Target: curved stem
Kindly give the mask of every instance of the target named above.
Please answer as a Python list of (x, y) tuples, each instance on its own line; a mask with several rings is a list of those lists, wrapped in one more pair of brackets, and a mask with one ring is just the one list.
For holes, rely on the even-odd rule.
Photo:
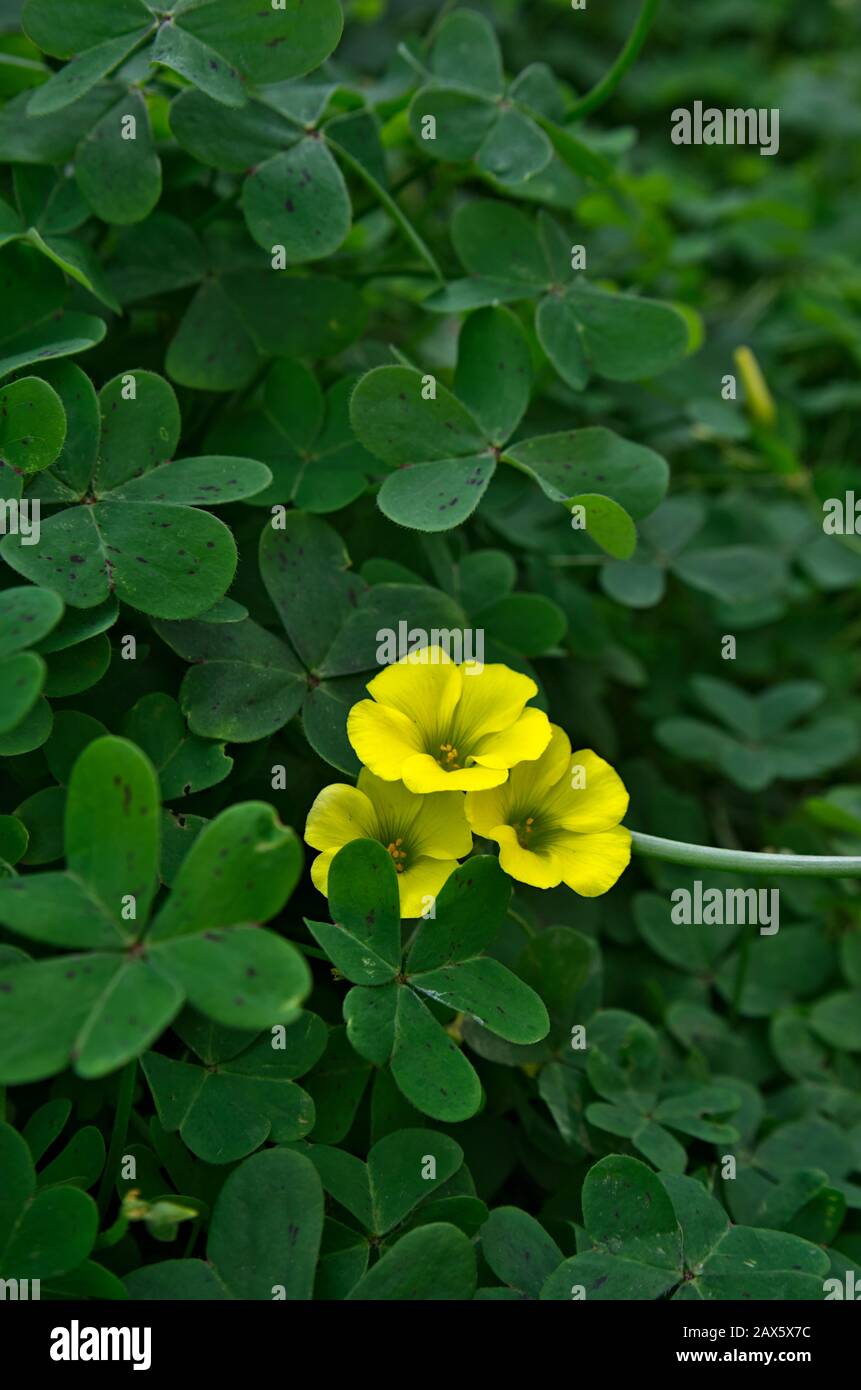
[(400, 229), (403, 234), (440, 283), (444, 281), (443, 273), (431, 250), (387, 190), (381, 186), (368, 169), (343, 146), (331, 138), (327, 132), (327, 142), (331, 148), (352, 171), (363, 181)]
[(535, 930), (523, 915), (509, 907), (507, 911), (508, 917), (515, 922), (528, 937), (532, 937), (536, 935)]
[(632, 849), (635, 854), (668, 862), (723, 871), (735, 871), (783, 876), (811, 876), (853, 878), (861, 877), (861, 857), (827, 856), (814, 856), (774, 853), (762, 853), (712, 847), (665, 839), (632, 831)]
[(603, 104), (612, 94), (636, 59), (645, 42), (660, 4), (660, 0), (644, 0), (640, 13), (624, 47), (612, 67), (596, 85), (578, 101), (568, 113), (568, 119), (580, 118), (589, 114)]
[(104, 1216), (110, 1204), (124, 1147), (126, 1143), (129, 1121), (131, 1113), (137, 1073), (137, 1059), (133, 1058), (126, 1066), (120, 1077), (111, 1140), (98, 1195), (98, 1206), (100, 1214)]

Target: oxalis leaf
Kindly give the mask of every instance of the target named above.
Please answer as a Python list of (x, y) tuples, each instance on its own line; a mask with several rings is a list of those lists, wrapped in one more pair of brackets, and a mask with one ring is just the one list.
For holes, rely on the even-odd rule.
[[(567, 4), (330, 0), (0, 0), (0, 506), (0, 1111), (0, 1294), (72, 1300), (800, 1302), (851, 1298), (861, 1289), (861, 920), (851, 875), (861, 854), (856, 675), (861, 494), (845, 455), (860, 406), (856, 252), (852, 6), (818, 6), (816, 68), (804, 69), (796, 6), (689, 6), (673, 29), (672, 70), (655, 48), (635, 67), (661, 5), (629, 0), (630, 33), (613, 14), (574, 19)], [(510, 877), (482, 837), (420, 916), (405, 920), (389, 845), (403, 830), (342, 817), (326, 898), (305, 876), (298, 828), (326, 806), (361, 811), (346, 717), (384, 666), (426, 642), (455, 654), (462, 651), (535, 681), (537, 703), (583, 753), (619, 766), (646, 878), (579, 902)], [(666, 96), (739, 86), (763, 37), (790, 147), (730, 113), (703, 113), (710, 150), (688, 150)], [(548, 751), (476, 797), (547, 858), (561, 772)], [(597, 864), (614, 796), (592, 772), (568, 839)], [(536, 878), (536, 862), (509, 845), (503, 861)]]
[(436, 590), (408, 585), (381, 585), (369, 590), (349, 568), (349, 558), (338, 534), (320, 519), (294, 510), (266, 525), (260, 537), (260, 574), (285, 629), (289, 643), (250, 620), (222, 627), (207, 623), (159, 625), (159, 633), (185, 659), (196, 663), (184, 678), (180, 701), (191, 731), (204, 737), (250, 742), (273, 733), (301, 710), (306, 737), (325, 760), (348, 773), (358, 771), (358, 762), (345, 734), (348, 709), (364, 694), (366, 674), (377, 668), (378, 630), (402, 621), (424, 628), (455, 629), (463, 626), (464, 614), (454, 602)]
[(276, 1148), (250, 1157), (231, 1173), (220, 1192), (213, 1211), (208, 1238), (206, 1260), (174, 1260), (149, 1265), (127, 1276), (126, 1283), (130, 1298), (145, 1300), (196, 1300), (251, 1299), (269, 1301), (273, 1299), (310, 1300), (322, 1234), (324, 1201), (319, 1177), (309, 1159), (296, 1152)]
[(473, 159), (480, 172), (507, 184), (518, 185), (540, 172), (550, 161), (554, 149), (541, 124), (514, 103), (516, 84), (506, 93), (498, 42), (490, 21), (472, 11), (460, 11), (443, 19), (429, 57), (434, 80), (417, 92), (410, 109), (410, 125), (418, 146), (434, 158), (459, 162)]
[(592, 373), (616, 381), (645, 380), (669, 369), (691, 350), (690, 330), (685, 318), (674, 305), (636, 295), (612, 292), (588, 282), (572, 252), (572, 239), (549, 213), (541, 210), (535, 221), (517, 207), (481, 198), (461, 203), (453, 218), (452, 240), (470, 278), (450, 283), (424, 300), (424, 307), (436, 312), (458, 311), (505, 301), (538, 300), (533, 319), (538, 340), (562, 380), (575, 390), (583, 391)]
[(206, 446), (230, 454), (242, 454), (252, 448), (273, 474), (269, 487), (254, 496), (253, 505), (263, 507), (292, 502), (298, 509), (318, 514), (339, 510), (366, 492), (368, 476), (378, 472), (378, 464), (354, 437), (349, 418), (349, 400), (356, 380), (350, 376), (339, 381), (324, 394), (314, 373), (300, 363), (283, 357), (275, 362), (265, 378), (261, 408), (226, 414), (207, 435)]
[(435, 919), (423, 923), (401, 968), (397, 878), (390, 854), (374, 841), (358, 840), (347, 844), (332, 860), (328, 888), (335, 925), (306, 921), (308, 928), (344, 977), (355, 985), (343, 1002), (348, 1035), (357, 1052), (380, 1067), (390, 1060), (393, 1078), (406, 1098), (422, 1113), (450, 1122), (469, 1118), (480, 1106), (480, 1083), (471, 1065), (420, 997), (429, 997), (454, 1010), (478, 1015), (494, 1033), (516, 1042), (537, 1042), (550, 1026), (543, 1003), (533, 991), (497, 961), (479, 954), (498, 932), (507, 906), (509, 888), (496, 859), (478, 857), (454, 871), (437, 898)]
[(207, 1048), (203, 1066), (168, 1058), (156, 1052), (146, 1053), (141, 1062), (162, 1123), (168, 1132), (179, 1130), (188, 1149), (207, 1163), (227, 1163), (241, 1159), (270, 1137), (278, 1143), (300, 1140), (313, 1128), (315, 1117), (314, 1101), (293, 1079), (311, 1069), (326, 1047), (327, 1031), (321, 1020), (312, 1014), (305, 1014), (286, 1028), (277, 1026), (241, 1051), (248, 1035), (240, 1035), (240, 1051), (236, 1053), (234, 1040)]
[[(455, 384), (487, 424), (487, 434), (467, 408), (435, 378), (406, 367), (378, 367), (361, 379), (352, 397), (352, 426), (367, 450), (399, 470), (386, 477), (378, 496), (379, 507), (392, 521), (419, 531), (447, 531), (464, 522), (478, 508), (500, 458), (533, 477), (547, 497), (576, 509), (572, 524), (588, 531), (603, 548), (620, 559), (630, 556), (635, 548), (636, 532), (631, 518), (645, 517), (658, 505), (667, 488), (670, 470), (661, 456), (599, 427), (530, 439), (512, 446), (505, 442), (527, 406), (529, 395), (528, 351), (521, 327), (506, 309), (480, 310), (468, 320), (461, 341)], [(494, 380), (513, 383), (504, 392), (505, 410), (500, 413)]]
[(47, 84), (47, 93), (33, 109), (33, 115), (55, 110), (65, 100), (73, 100), (123, 59), (144, 36), (157, 31), (153, 60), (182, 74), (216, 100), (230, 106), (242, 105), (246, 99), (244, 84), (274, 82), (308, 73), (330, 55), (340, 37), (343, 21), (339, 0), (317, 0), (312, 13), (298, 0), (263, 8), (253, 0), (199, 0), (194, 4), (175, 4), (157, 21), (150, 6), (139, 0), (124, 0), (116, 7), (99, 0), (72, 0), (60, 17), (49, 0), (27, 0), (24, 21), (28, 33), (40, 47), (56, 56), (77, 59)]
[(322, 138), (315, 135), (300, 140), (288, 150), (259, 165), (247, 179), (243, 188), (242, 205), (249, 229), (256, 242), (270, 253), (282, 246), (290, 264), (321, 259), (336, 251), (350, 231), (351, 211), (349, 196), (342, 174)]
[[(138, 609), (162, 618), (179, 619), (201, 614), (228, 590), (236, 567), (236, 547), (228, 527), (207, 512), (189, 510), (194, 505), (218, 506), (266, 488), (272, 477), (267, 468), (254, 460), (213, 458), (171, 460), (180, 432), (179, 410), (172, 388), (160, 377), (145, 371), (114, 378), (100, 393), (101, 422), (97, 461), (85, 483), (82, 469), (65, 467), (65, 487), (73, 480), (80, 491), (80, 504), (44, 520), (39, 546), (27, 547), (24, 536), (8, 535), (0, 547), (0, 554), (20, 573), (57, 591), (72, 607), (87, 608), (103, 603), (112, 594)], [(62, 404), (48, 385), (39, 383), (43, 391)]]
[(403, 1129), (382, 1139), (370, 1148), (367, 1164), (342, 1151), (319, 1144), (310, 1146), (308, 1153), (320, 1176), (324, 1189), (353, 1215), (371, 1235), (383, 1236), (402, 1223), (412, 1210), (455, 1174), (463, 1163), (463, 1151), (453, 1139), (432, 1130)]
[(56, 1186), (37, 1192), (35, 1166), (28, 1146), (9, 1124), (0, 1123), (0, 1166), (3, 1172), (3, 1197), (0, 1203), (0, 1275), (5, 1279), (46, 1280), (63, 1274), (79, 1265), (90, 1254), (98, 1229), (98, 1214), (95, 1202), (84, 1192), (73, 1186)]
[[(6, 1001), (0, 1026), (0, 1075), (12, 1082), (50, 1076), (71, 1062), (82, 1076), (103, 1076), (150, 1046), (188, 1000), (224, 1026), (257, 1028), (291, 1021), (311, 983), (303, 958), (282, 938), (244, 923), (267, 920), (279, 911), (297, 881), (302, 854), (294, 834), (280, 826), (270, 808), (256, 802), (236, 805), (208, 824), (183, 860), (169, 896), (147, 930), (157, 879), (160, 833), (156, 773), (144, 755), (127, 741), (105, 736), (89, 744), (74, 765), (65, 812), (66, 871), (0, 881), (0, 919), (12, 932), (79, 952), (1, 970), (0, 989)], [(38, 1010), (35, 1002), (47, 992), (59, 1002), (57, 1011)]]
[(696, 1180), (679, 1176), (659, 1178), (636, 1159), (613, 1155), (599, 1161), (588, 1173), (583, 1190), (584, 1223), (595, 1250), (565, 1260), (542, 1287), (541, 1298), (570, 1300), (572, 1296), (588, 1299), (654, 1299), (672, 1290), (675, 1299), (754, 1298), (769, 1299), (824, 1298), (823, 1279), (829, 1260), (821, 1249), (793, 1235), (731, 1225), (722, 1207)]
[(66, 435), (66, 416), (61, 399), (48, 383), (35, 377), (29, 377), (7, 384), (0, 392), (0, 464), (24, 477), (51, 466), (60, 454)]

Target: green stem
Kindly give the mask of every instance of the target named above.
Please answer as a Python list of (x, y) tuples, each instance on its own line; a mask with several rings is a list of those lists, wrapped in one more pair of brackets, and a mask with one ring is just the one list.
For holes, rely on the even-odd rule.
[(98, 1195), (98, 1205), (100, 1216), (104, 1216), (111, 1201), (121, 1158), (126, 1142), (136, 1080), (137, 1060), (133, 1058), (127, 1065), (121, 1074), (118, 1092), (111, 1139), (106, 1162)]
[(535, 929), (531, 925), (520, 913), (509, 907), (507, 914), (523, 931), (527, 936), (532, 937), (536, 935)]
[(442, 283), (444, 279), (441, 269), (429, 247), (389, 193), (360, 162), (344, 147), (330, 137), (327, 132), (327, 142), (332, 150), (366, 185), (399, 228), (404, 236), (431, 271), (438, 282)]
[(853, 878), (861, 877), (861, 857), (815, 856), (774, 853), (762, 853), (712, 847), (665, 839), (632, 831), (632, 849), (635, 854), (668, 862), (723, 871), (791, 876)]
[(305, 955), (312, 958), (321, 960), (330, 964), (330, 959), (328, 955), (320, 949), (294, 939), (289, 939), (290, 944)]
[(517, 912), (512, 908), (508, 908), (508, 915), (512, 921), (516, 923), (527, 937), (534, 937), (536, 930), (530, 922), (527, 922), (526, 917), (522, 916), (522, 913)]
[(640, 13), (624, 47), (612, 67), (592, 89), (576, 102), (574, 106), (568, 113), (568, 120), (581, 118), (591, 113), (607, 101), (638, 56), (647, 38), (661, 0), (644, 0)]

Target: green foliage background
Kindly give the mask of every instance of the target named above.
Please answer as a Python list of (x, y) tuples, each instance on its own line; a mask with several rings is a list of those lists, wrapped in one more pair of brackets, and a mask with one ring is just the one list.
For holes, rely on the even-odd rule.
[[(631, 828), (696, 843), (830, 855), (861, 853), (857, 661), (861, 543), (822, 532), (822, 503), (852, 489), (861, 345), (858, 6), (783, 0), (603, 4), (324, 0), (271, 12), (259, 1), (0, 0), (0, 479), (3, 498), (41, 502), (41, 543), (5, 536), (0, 595), (0, 1073), (7, 1121), (0, 1127), (0, 1278), (40, 1278), (43, 1297), (379, 1299), (680, 1298), (822, 1299), (825, 1278), (861, 1272), (861, 912), (849, 880), (765, 880), (781, 891), (781, 932), (673, 925), (668, 894), (680, 886), (751, 887), (749, 879), (638, 860), (606, 898), (515, 891), (489, 854), (468, 861), (440, 896), (437, 919), (401, 933), (392, 861), (368, 842), (345, 849), (331, 872), (332, 924), (303, 867), (302, 825), (318, 789), (359, 770), (343, 722), (372, 672), (379, 627), (483, 627), (489, 656), (533, 675), (552, 719), (617, 765), (631, 791)], [(704, 105), (780, 109), (780, 152), (671, 144), (671, 110)], [(601, 88), (630, 34), (647, 37), (618, 86)], [(737, 348), (754, 350), (771, 397), (738, 365)], [(289, 507), (283, 531), (268, 526), (274, 504)], [(581, 503), (588, 529), (572, 530), (568, 508)], [(738, 374), (738, 399), (721, 398), (726, 374)], [(439, 380), (437, 402), (421, 400), (426, 375)], [(127, 922), (117, 904), (133, 892), (138, 916)]]

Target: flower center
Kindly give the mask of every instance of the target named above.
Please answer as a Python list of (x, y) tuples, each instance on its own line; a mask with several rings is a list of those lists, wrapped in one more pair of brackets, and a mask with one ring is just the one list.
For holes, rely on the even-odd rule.
[(458, 749), (452, 743), (446, 742), (442, 742), (439, 746), (439, 753), (436, 758), (437, 763), (442, 767), (444, 771), (452, 771), (461, 769), (460, 755)]
[(536, 829), (534, 817), (528, 816), (521, 822), (515, 823), (514, 828), (520, 846), (525, 849), (534, 849)]
[(403, 844), (403, 837), (399, 837), (387, 845), (387, 849), (393, 860), (398, 873), (403, 873), (406, 866), (407, 852), (402, 848)]

